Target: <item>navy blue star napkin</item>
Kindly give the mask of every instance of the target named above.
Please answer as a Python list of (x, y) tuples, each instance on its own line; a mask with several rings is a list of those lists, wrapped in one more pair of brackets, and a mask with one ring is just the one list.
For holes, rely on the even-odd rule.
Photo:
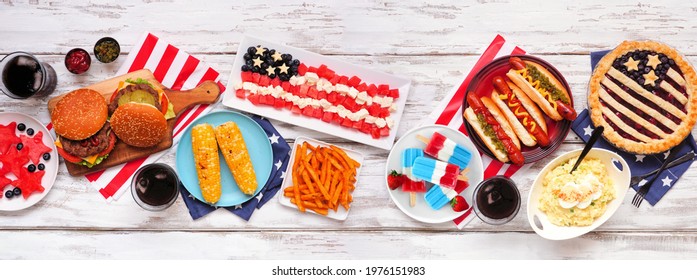
[[(601, 138), (596, 142), (595, 147), (611, 150), (617, 152), (628, 164), (630, 168), (632, 176), (642, 175), (659, 168), (668, 155), (668, 152), (659, 154), (649, 155), (636, 155), (620, 151)], [(690, 161), (666, 170), (655, 176), (660, 177), (654, 182), (645, 198), (652, 206), (656, 204), (688, 169), (693, 162)], [(588, 141), (594, 129), (587, 110), (583, 110), (572, 124), (572, 129), (584, 142)], [(680, 145), (672, 150), (679, 154), (675, 158), (688, 153), (697, 151), (697, 144), (691, 134)], [(593, 69), (598, 62), (608, 51), (591, 52), (591, 64)], [(633, 186), (634, 190), (638, 190), (640, 186)], [(638, 184), (643, 185), (647, 181), (643, 181)]]
[[(277, 193), (281, 186), (289, 160), (290, 146), (267, 119), (254, 115), (249, 116), (262, 127), (268, 136), (272, 146), (274, 167), (273, 167), (268, 181), (259, 194), (254, 198), (240, 205), (224, 207), (227, 210), (247, 221), (249, 220), (255, 210), (259, 209)], [(192, 218), (195, 220), (204, 216), (218, 209), (196, 199), (187, 191), (185, 187), (180, 186), (181, 195), (187, 207)]]

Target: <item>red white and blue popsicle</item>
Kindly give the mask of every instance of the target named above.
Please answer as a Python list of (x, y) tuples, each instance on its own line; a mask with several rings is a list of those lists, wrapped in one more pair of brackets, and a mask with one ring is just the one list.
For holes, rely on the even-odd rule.
[(415, 178), (422, 180), (444, 187), (451, 189), (454, 189), (457, 183), (460, 171), (459, 166), (442, 161), (421, 156), (415, 159), (411, 171)]
[(461, 170), (467, 167), (471, 159), (471, 152), (463, 146), (458, 144), (452, 140), (437, 132), (433, 132), (433, 136), (429, 139), (418, 134), (417, 139), (427, 144), (426, 148), (424, 149), (424, 153), (442, 161), (457, 165)]
[(402, 172), (406, 177), (406, 178), (402, 185), (402, 191), (406, 192), (410, 194), (410, 206), (413, 207), (416, 205), (416, 192), (422, 193), (427, 191), (427, 189), (424, 181), (415, 177), (413, 174), (413, 168), (415, 160), (420, 157), (424, 156), (423, 150), (416, 148), (407, 148), (402, 153)]

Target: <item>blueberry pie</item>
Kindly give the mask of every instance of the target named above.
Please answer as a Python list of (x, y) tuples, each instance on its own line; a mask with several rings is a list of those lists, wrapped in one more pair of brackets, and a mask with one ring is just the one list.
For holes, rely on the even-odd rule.
[(606, 128), (602, 136), (617, 147), (628, 152), (638, 154), (651, 154), (665, 151), (677, 145), (690, 134), (697, 118), (697, 100), (694, 96), (697, 83), (697, 77), (693, 68), (675, 49), (661, 43), (649, 41), (625, 41), (601, 59), (591, 77), (588, 98), (592, 122), (596, 126), (602, 125)]

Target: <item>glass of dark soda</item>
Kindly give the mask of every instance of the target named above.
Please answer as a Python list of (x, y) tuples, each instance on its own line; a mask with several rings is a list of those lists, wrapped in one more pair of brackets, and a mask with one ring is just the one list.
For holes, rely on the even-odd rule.
[(0, 91), (12, 98), (21, 99), (32, 97), (41, 97), (49, 95), (55, 90), (57, 82), (55, 70), (49, 64), (41, 62), (31, 54), (24, 52), (15, 52), (7, 55), (0, 62), (1, 79), (0, 80)]
[(475, 189), (473, 197), (473, 208), (477, 216), (483, 221), (489, 224), (498, 225), (507, 223), (516, 216), (520, 208), (521, 200), (519, 190), (513, 181), (506, 177), (502, 176), (495, 176), (481, 182)]
[(146, 210), (155, 211), (161, 211), (166, 209), (172, 205), (177, 199), (179, 190), (179, 179), (175, 172), (170, 166), (160, 163), (152, 163), (144, 166), (137, 170), (131, 182), (131, 189), (132, 195), (137, 204)]

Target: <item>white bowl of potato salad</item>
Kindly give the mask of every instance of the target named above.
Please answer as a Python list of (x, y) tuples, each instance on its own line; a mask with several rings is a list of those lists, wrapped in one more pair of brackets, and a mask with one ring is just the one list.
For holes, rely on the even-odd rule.
[(582, 150), (580, 149), (568, 152), (556, 158), (544, 167), (534, 182), (528, 197), (527, 210), (528, 220), (535, 232), (546, 239), (555, 240), (561, 240), (577, 237), (593, 230), (609, 219), (620, 206), (629, 187), (631, 173), (627, 164), (620, 156), (611, 151), (593, 148), (588, 154), (573, 173), (569, 174)]

